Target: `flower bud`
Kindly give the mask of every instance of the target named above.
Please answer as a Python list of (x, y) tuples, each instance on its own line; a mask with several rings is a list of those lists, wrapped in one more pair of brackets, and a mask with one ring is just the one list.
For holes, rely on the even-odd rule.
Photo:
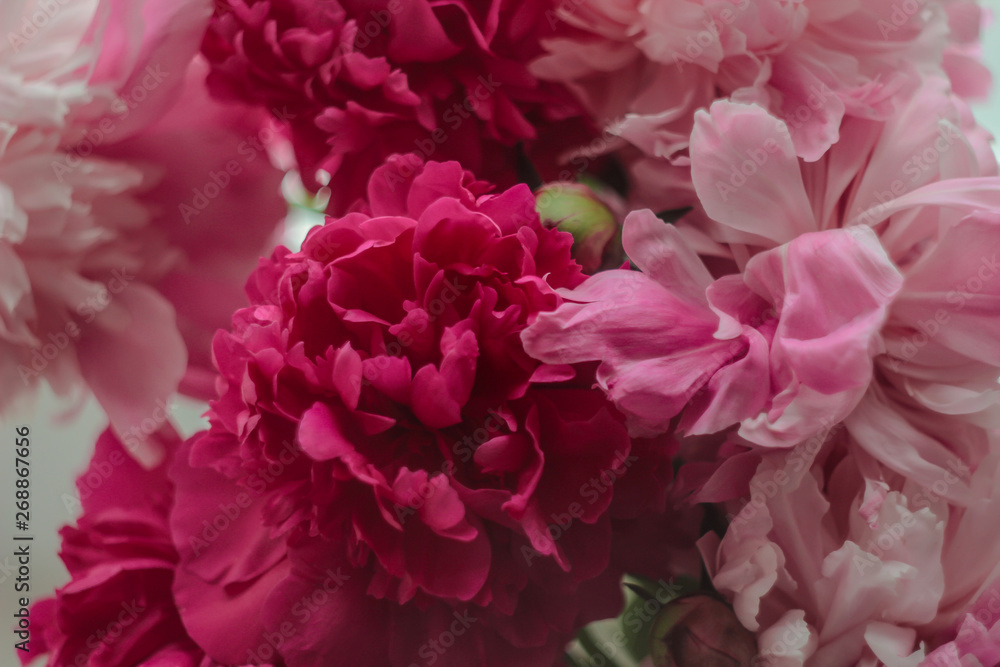
[(666, 605), (653, 622), (650, 644), (654, 667), (751, 667), (757, 654), (756, 636), (744, 627), (727, 604), (709, 596), (697, 595), (680, 598)]
[(535, 191), (536, 209), (544, 225), (568, 232), (574, 237), (573, 256), (588, 274), (595, 273), (608, 263), (615, 264), (616, 248), (620, 248), (620, 228), (615, 215), (589, 186), (579, 183), (558, 182), (545, 185)]

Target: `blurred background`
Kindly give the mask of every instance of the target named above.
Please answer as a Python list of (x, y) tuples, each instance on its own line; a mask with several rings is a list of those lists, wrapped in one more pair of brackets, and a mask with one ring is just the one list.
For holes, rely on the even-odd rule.
[[(4, 458), (0, 462), (0, 522), (3, 540), (0, 544), (0, 613), (4, 619), (11, 619), (15, 609), (12, 578), (16, 575), (16, 563), (8, 536), (14, 523), (13, 492), (14, 488), (13, 451), (14, 425), (28, 425), (31, 429), (31, 533), (34, 537), (31, 548), (31, 600), (45, 597), (68, 580), (68, 575), (58, 556), (59, 542), (58, 531), (61, 526), (74, 520), (76, 504), (66, 502), (74, 491), (74, 478), (85, 469), (97, 436), (106, 427), (106, 421), (95, 401), (89, 400), (80, 407), (60, 403), (49, 391), (43, 391), (34, 406), (27, 407), (16, 423), (0, 423), (0, 439), (4, 444)], [(182, 435), (187, 436), (207, 425), (201, 416), (207, 405), (178, 396), (171, 405), (174, 421)], [(996, 81), (990, 99), (974, 107), (979, 122), (996, 136), (1000, 136), (1000, 88)], [(1000, 80), (1000, 23), (994, 18), (986, 28), (983, 36), (984, 54), (996, 80)], [(296, 245), (310, 226), (323, 218), (294, 207), (287, 226), (288, 245)], [(13, 635), (4, 633), (8, 645), (0, 649), (0, 664), (9, 665)], [(1000, 0), (985, 0), (984, 4), (996, 14), (1000, 14)]]

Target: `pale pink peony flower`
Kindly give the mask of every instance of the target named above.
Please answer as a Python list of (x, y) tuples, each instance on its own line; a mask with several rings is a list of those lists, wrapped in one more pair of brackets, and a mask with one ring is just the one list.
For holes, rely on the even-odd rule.
[(796, 154), (808, 161), (818, 160), (841, 137), (841, 126), (847, 118), (887, 119), (924, 76), (947, 72), (960, 93), (980, 97), (989, 86), (989, 77), (975, 61), (981, 8), (964, 0), (925, 3), (884, 0), (848, 3), (835, 0), (603, 0), (596, 2), (565, 2), (547, 14), (558, 35), (542, 42), (549, 53), (533, 61), (532, 70), (539, 78), (568, 85), (605, 130), (605, 150), (625, 147), (636, 188), (634, 199), (639, 205), (670, 209), (692, 203), (687, 150), (693, 112), (719, 99), (758, 104), (788, 123)]
[[(960, 618), (954, 633), (954, 638), (935, 649), (919, 662), (919, 667), (957, 667), (982, 666), (1000, 664), (1000, 580), (995, 580), (975, 601)], [(922, 658), (924, 651), (918, 651), (910, 659)]]
[[(925, 487), (901, 477), (854, 446), (847, 429), (831, 428), (794, 450), (754, 455), (759, 464), (733, 513), (724, 539), (709, 533), (699, 542), (714, 586), (731, 601), (742, 624), (756, 633), (763, 663), (780, 667), (847, 667), (878, 664), (890, 667), (975, 664), (921, 661), (932, 648), (934, 659), (957, 648), (972, 655), (991, 646), (987, 638), (999, 605), (993, 584), (1000, 541), (993, 526), (1000, 497), (1000, 459), (991, 454), (970, 477), (976, 500), (966, 508), (948, 502), (946, 488), (960, 484), (961, 476), (970, 474), (957, 459), (935, 484)], [(964, 627), (957, 639), (953, 628)], [(996, 609), (983, 613), (990, 602)]]
[[(957, 416), (975, 425), (1000, 426), (1000, 396), (996, 382), (1000, 367), (995, 341), (998, 337), (1000, 273), (997, 257), (1000, 223), (1000, 180), (981, 130), (971, 125), (964, 106), (943, 94), (944, 82), (932, 80), (887, 124), (858, 121), (819, 163), (807, 164), (795, 158), (786, 128), (757, 106), (718, 102), (707, 112), (699, 112), (692, 138), (692, 176), (709, 220), (703, 228), (710, 239), (722, 243), (737, 261), (811, 232), (841, 228), (856, 232), (871, 229), (904, 280), (880, 333), (886, 349), (876, 357), (875, 383), (847, 424), (861, 446), (892, 469), (927, 485), (940, 476), (946, 457), (956, 455), (973, 466), (984, 456), (984, 449), (969, 450), (951, 442), (923, 413)], [(968, 498), (965, 486), (954, 487), (952, 499)], [(694, 232), (689, 238), (700, 241), (706, 235)], [(889, 443), (908, 443), (902, 449)]]
[(522, 335), (527, 352), (550, 364), (600, 361), (596, 380), (629, 420), (630, 431), (636, 435), (656, 435), (676, 428), (689, 435), (713, 434), (740, 423), (740, 436), (762, 446), (793, 446), (829, 424), (843, 420), (862, 398), (872, 377), (872, 357), (882, 350), (879, 335), (889, 304), (903, 282), (870, 230), (831, 230), (804, 235), (751, 259), (744, 272), (715, 280), (675, 227), (668, 226), (647, 210), (633, 213), (626, 220), (622, 239), (627, 254), (642, 273), (619, 269), (596, 274), (575, 290), (562, 292), (567, 302), (553, 313), (543, 313)]
[[(188, 367), (185, 341), (196, 348), (238, 303), (239, 284), (285, 209), (277, 189), (279, 176), (261, 153), (255, 164), (246, 164), (237, 150), (257, 125), (254, 119), (208, 100), (203, 88), (204, 66), (191, 64), (212, 8), (206, 0), (82, 3), (76, 0), (49, 8), (33, 3), (5, 3), (3, 13), (13, 31), (0, 50), (0, 85), (17, 90), (18, 104), (0, 105), (0, 305), (0, 411), (7, 412), (44, 380), (59, 394), (81, 397), (85, 389), (92, 391), (121, 435), (159, 413), (184, 376)], [(232, 159), (246, 172), (220, 193), (213, 211), (187, 226), (182, 209)], [(186, 387), (206, 394), (207, 355), (194, 354)], [(192, 296), (212, 293), (213, 303)]]
[[(944, 94), (944, 81), (932, 79), (891, 122), (851, 121), (851, 133), (814, 164), (797, 159), (787, 127), (758, 106), (721, 101), (697, 115), (691, 148), (693, 180), (706, 214), (699, 229), (688, 223), (668, 230), (647, 213), (634, 213), (625, 226), (626, 252), (649, 277), (621, 271), (596, 276), (566, 297), (571, 303), (544, 315), (525, 334), (526, 350), (547, 362), (601, 360), (598, 379), (638, 433), (663, 433), (675, 427), (690, 435), (720, 432), (739, 423), (739, 434), (751, 444), (790, 446), (843, 419), (861, 447), (896, 472), (929, 486), (941, 475), (950, 457), (973, 467), (988, 453), (982, 442), (951, 439), (942, 416), (954, 416), (969, 426), (1000, 426), (998, 336), (1000, 181), (983, 135), (965, 114), (965, 106)], [(971, 499), (965, 481), (948, 489), (951, 500), (966, 503)], [(694, 251), (708, 258), (719, 279), (714, 281)]]

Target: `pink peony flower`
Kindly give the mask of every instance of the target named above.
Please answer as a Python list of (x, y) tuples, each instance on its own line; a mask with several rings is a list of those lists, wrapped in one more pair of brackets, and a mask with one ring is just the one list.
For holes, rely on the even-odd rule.
[(352, 664), (402, 667), (428, 659), (443, 665), (551, 665), (575, 630), (590, 620), (614, 615), (621, 602), (620, 570), (612, 564), (612, 519), (630, 521), (664, 501), (663, 486), (671, 478), (667, 447), (632, 446), (619, 416), (592, 387), (585, 369), (543, 367), (523, 351), (518, 334), (540, 313), (559, 306), (555, 288), (577, 286), (583, 275), (570, 257), (571, 235), (541, 226), (531, 191), (522, 185), (495, 195), (455, 163), (421, 163), (412, 156), (394, 158), (371, 177), (368, 208), (312, 229), (297, 254), (279, 247), (247, 283), (252, 305), (234, 315), (233, 331), (217, 335), (214, 352), (222, 377), (220, 398), (211, 405), (211, 429), (190, 439), (172, 472), (179, 496), (170, 524), (182, 559), (174, 589), (186, 625), (212, 658), (225, 663), (280, 657), (290, 667), (345, 661)]
[(289, 0), (227, 0), (219, 5), (202, 50), (213, 63), (212, 89), (223, 98), (236, 97), (261, 105), (287, 124), (304, 182), (314, 188), (329, 184), (331, 195), (328, 212), (339, 215), (364, 197), (369, 175), (391, 154), (416, 152), (424, 159), (453, 160), (504, 187), (518, 183), (514, 145), (524, 141), (549, 180), (556, 179), (559, 154), (592, 136), (577, 103), (562, 86), (540, 82), (527, 71), (526, 62), (540, 52), (538, 32), (548, 0), (504, 0), (483, 8), (465, 0), (443, 4), (426, 0), (379, 0), (375, 2), (344, 0), (319, 4)]
[[(99, 437), (89, 468), (77, 481), (78, 496), (84, 512), (75, 527), (64, 527), (62, 557), (72, 580), (56, 592), (56, 597), (37, 602), (31, 609), (32, 636), (27, 654), (19, 653), (23, 665), (46, 653), (48, 667), (77, 667), (84, 664), (147, 667), (218, 667), (187, 635), (172, 596), (171, 587), (178, 556), (168, 531), (168, 513), (174, 495), (163, 463), (147, 471), (137, 464), (109, 429)], [(155, 436), (166, 450), (177, 448), (176, 436), (164, 429)], [(68, 507), (78, 500), (67, 495)]]
[[(528, 353), (551, 364), (602, 360), (597, 379), (629, 419), (633, 433), (663, 433), (676, 426), (689, 435), (717, 433), (738, 424), (740, 437), (756, 446), (791, 446), (844, 419), (859, 446), (894, 471), (930, 486), (955, 456), (974, 469), (987, 450), (953, 441), (934, 415), (953, 415), (973, 425), (997, 427), (999, 361), (994, 352), (997, 282), (993, 254), (1000, 216), (1000, 182), (983, 136), (939, 81), (929, 81), (890, 122), (851, 121), (849, 133), (816, 164), (797, 159), (787, 127), (758, 106), (719, 102), (697, 115), (691, 146), (692, 176), (706, 215), (703, 224), (664, 228), (648, 213), (633, 213), (625, 228), (626, 251), (647, 275), (616, 271), (594, 277), (571, 294), (557, 312), (544, 314), (523, 335)], [(965, 481), (949, 488), (949, 499), (965, 505), (971, 498)], [(714, 281), (696, 251), (722, 276)]]
[[(85, 388), (93, 392), (121, 435), (155, 414), (185, 375), (187, 364), (186, 342), (196, 349), (238, 302), (233, 291), (284, 210), (277, 188), (279, 174), (262, 159), (244, 167), (245, 174), (218, 196), (217, 210), (194, 225), (182, 225), (182, 207), (230, 160), (244, 160), (237, 150), (257, 121), (207, 100), (203, 90), (204, 65), (190, 65), (211, 10), (208, 2), (165, 3), (153, 1), (128, 3), (68, 3), (49, 19), (35, 4), (16, 2), (5, 5), (12, 31), (11, 45), (0, 53), (0, 80), (18, 88), (19, 104), (0, 107), (0, 119), (6, 129), (0, 161), (0, 195), (4, 203), (0, 223), (0, 409), (7, 413), (44, 379), (59, 394), (81, 394)], [(193, 354), (186, 389), (198, 394), (208, 372), (209, 359)], [(239, 241), (222, 248), (217, 241), (239, 227)], [(213, 287), (216, 302), (192, 298)]]
[[(211, 341), (216, 331), (229, 325), (232, 313), (247, 302), (242, 288), (246, 277), (266, 248), (273, 247), (278, 225), (288, 210), (279, 190), (283, 173), (274, 167), (268, 157), (268, 130), (261, 112), (212, 100), (205, 86), (206, 64), (200, 57), (191, 64), (177, 102), (163, 116), (134, 137), (98, 149), (102, 156), (135, 165), (144, 172), (144, 184), (136, 198), (152, 213), (150, 225), (141, 234), (144, 269), (138, 273), (172, 304), (177, 314), (177, 327), (184, 339), (188, 353), (187, 372), (180, 386), (183, 392), (206, 400), (214, 395), (215, 370), (211, 358)], [(162, 271), (157, 256), (167, 250), (175, 259)]]
[(989, 85), (989, 78), (970, 56), (976, 52), (981, 7), (966, 0), (901, 4), (895, 0), (845, 4), (837, 0), (800, 1), (768, 0), (709, 0), (603, 1), (583, 3), (561, 3), (550, 17), (557, 34), (542, 41), (548, 53), (532, 62), (531, 71), (544, 80), (567, 84), (605, 130), (605, 150), (625, 148), (635, 186), (634, 199), (641, 207), (676, 208), (696, 203), (691, 192), (687, 151), (694, 112), (718, 99), (762, 106), (787, 124), (795, 154), (812, 163), (840, 139), (844, 119), (887, 119), (925, 75), (950, 74), (959, 92), (979, 97)]
[[(760, 108), (721, 102), (699, 115), (692, 138), (692, 170), (695, 186), (712, 221), (704, 227), (711, 239), (726, 244), (738, 258), (820, 230), (874, 230), (885, 253), (903, 277), (903, 286), (893, 299), (880, 334), (885, 349), (875, 357), (876, 381), (847, 424), (859, 444), (890, 468), (928, 486), (941, 476), (946, 458), (957, 455), (974, 468), (986, 451), (965, 449), (933, 426), (933, 414), (952, 415), (981, 426), (999, 426), (996, 380), (1000, 367), (995, 351), (998, 282), (993, 250), (1000, 223), (1000, 184), (995, 163), (979, 130), (963, 115), (964, 106), (943, 95), (940, 83), (929, 82), (894, 119), (884, 124), (860, 123), (815, 166), (802, 164), (792, 156), (790, 140), (784, 129)], [(749, 177), (741, 171), (748, 155), (760, 149), (764, 156)], [(966, 486), (955, 486), (952, 500), (968, 499)], [(893, 442), (907, 443), (906, 450), (891, 446)]]
[[(970, 473), (957, 457), (935, 483), (924, 487), (894, 472), (857, 447), (849, 430), (835, 425), (793, 450), (756, 454), (757, 466), (740, 499), (728, 504), (731, 522), (723, 539), (709, 533), (699, 542), (714, 587), (731, 601), (742, 624), (756, 633), (762, 657), (770, 666), (847, 667), (862, 664), (907, 665), (966, 664), (932, 661), (959, 648), (971, 655), (995, 655), (987, 633), (996, 612), (987, 610), (988, 603), (1000, 609), (992, 589), (1000, 541), (992, 527), (1000, 495), (1000, 459), (993, 453), (973, 471), (969, 482), (976, 500), (965, 507), (948, 500), (949, 487), (959, 486)], [(979, 437), (995, 451), (996, 437), (952, 426), (955, 439), (971, 444)], [(955, 640), (955, 628), (966, 628)]]
[(804, 235), (751, 259), (743, 273), (715, 280), (677, 231), (647, 210), (633, 213), (626, 220), (622, 238), (626, 253), (643, 273), (620, 269), (596, 274), (576, 290), (563, 292), (567, 302), (554, 312), (544, 313), (522, 335), (527, 352), (551, 365), (599, 361), (597, 381), (628, 419), (631, 433), (645, 437), (671, 431), (680, 413), (679, 432), (691, 435), (714, 434), (739, 423), (741, 436), (761, 446), (792, 446), (847, 416), (864, 395), (872, 376), (872, 357), (880, 350), (879, 331), (885, 320), (887, 307), (903, 282), (870, 230), (833, 230)]

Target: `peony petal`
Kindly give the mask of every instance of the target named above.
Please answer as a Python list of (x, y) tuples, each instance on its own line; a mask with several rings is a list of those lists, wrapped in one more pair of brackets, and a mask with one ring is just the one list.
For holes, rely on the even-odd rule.
[(802, 233), (815, 230), (817, 226), (804, 186), (797, 158), (785, 125), (757, 106), (720, 101), (713, 104), (709, 111), (697, 111), (691, 139), (691, 170), (694, 186), (707, 214), (732, 231), (730, 241), (773, 246), (786, 242)]

